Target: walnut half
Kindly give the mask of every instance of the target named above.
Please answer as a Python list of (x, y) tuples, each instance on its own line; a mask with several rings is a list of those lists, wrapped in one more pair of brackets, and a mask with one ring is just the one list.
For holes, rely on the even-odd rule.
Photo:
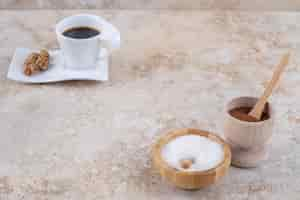
[(24, 74), (28, 76), (30, 76), (35, 73), (42, 71), (44, 71), (48, 69), (50, 56), (48, 52), (45, 50), (41, 50), (40, 53), (31, 53), (26, 59), (24, 63)]

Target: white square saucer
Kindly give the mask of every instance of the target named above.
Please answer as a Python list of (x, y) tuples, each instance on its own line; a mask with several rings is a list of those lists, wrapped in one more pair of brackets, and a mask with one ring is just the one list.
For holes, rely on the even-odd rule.
[(109, 74), (108, 69), (108, 58), (107, 53), (105, 49), (101, 49), (101, 55), (100, 55), (96, 65), (94, 68), (80, 69), (75, 69), (65, 68), (63, 60), (60, 50), (49, 50), (50, 58), (50, 62), (48, 70), (29, 76), (26, 76), (23, 72), (24, 68), (23, 64), (28, 55), (33, 52), (39, 52), (26, 48), (17, 48), (12, 59), (7, 75), (7, 78), (13, 80), (26, 83), (43, 83), (58, 82), (72, 80), (84, 80), (107, 81)]

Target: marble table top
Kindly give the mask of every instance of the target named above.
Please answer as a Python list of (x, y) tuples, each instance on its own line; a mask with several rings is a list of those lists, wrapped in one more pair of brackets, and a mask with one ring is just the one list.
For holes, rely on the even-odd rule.
[(259, 11), (300, 11), (300, 1), (294, 0), (251, 0), (253, 1), (245, 0), (183, 0), (185, 1), (177, 0), (131, 0), (0, 0), (0, 9), (69, 9), (139, 9), (202, 9), (206, 10), (215, 9), (246, 10)]
[[(300, 14), (283, 12), (264, 13), (254, 12), (224, 12), (133, 10), (43, 10), (11, 11), (1, 10), (0, 15), (0, 176), (0, 200), (33, 199), (77, 200), (88, 199), (191, 199), (217, 199), (221, 200), (238, 199), (300, 199), (300, 105), (299, 101), (300, 69)], [(292, 52), (292, 59), (279, 87), (271, 99), (276, 111), (274, 132), (268, 160), (262, 163), (261, 167), (246, 170), (231, 167), (226, 177), (216, 184), (198, 191), (190, 192), (178, 189), (161, 180), (151, 165), (149, 157), (151, 144), (159, 137), (169, 131), (177, 128), (192, 127), (211, 131), (223, 136), (223, 127), (224, 105), (233, 97), (244, 95), (259, 96), (272, 73), (273, 66), (277, 63), (281, 55), (289, 50)], [(53, 28), (56, 22), (65, 16), (82, 12), (101, 15), (118, 27), (122, 35), (122, 48), (111, 57), (110, 81), (102, 83), (77, 81), (52, 84), (26, 85), (7, 80), (6, 75), (11, 57), (16, 47), (43, 48), (58, 48)]]

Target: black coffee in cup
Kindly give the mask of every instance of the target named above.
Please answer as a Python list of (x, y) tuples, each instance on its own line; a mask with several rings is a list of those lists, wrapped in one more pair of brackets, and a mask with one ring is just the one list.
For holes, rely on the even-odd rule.
[(90, 38), (96, 36), (100, 34), (100, 31), (95, 28), (87, 27), (72, 27), (74, 28), (70, 28), (64, 31), (63, 34), (64, 36), (76, 39), (85, 39)]

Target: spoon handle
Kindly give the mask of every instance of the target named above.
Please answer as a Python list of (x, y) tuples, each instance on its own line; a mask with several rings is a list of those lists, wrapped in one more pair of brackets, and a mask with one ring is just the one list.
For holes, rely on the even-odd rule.
[(257, 119), (259, 121), (263, 112), (264, 108), (269, 96), (271, 95), (274, 88), (275, 88), (276, 84), (279, 80), (281, 75), (285, 68), (288, 64), (290, 56), (290, 53), (287, 53), (282, 57), (280, 62), (276, 68), (274, 72), (271, 80), (268, 84), (263, 94), (256, 103), (255, 105), (250, 112), (249, 115)]

